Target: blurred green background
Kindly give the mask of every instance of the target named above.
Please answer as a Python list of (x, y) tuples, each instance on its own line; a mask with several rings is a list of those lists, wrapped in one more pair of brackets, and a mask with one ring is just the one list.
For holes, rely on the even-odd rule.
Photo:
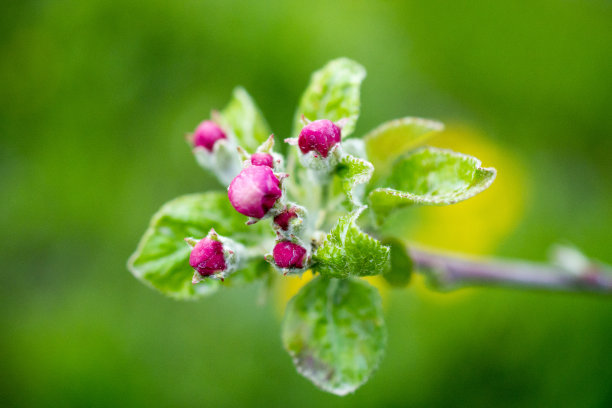
[(478, 156), (500, 170), (496, 188), (455, 209), (424, 211), (413, 227), (414, 237), (450, 249), (543, 260), (551, 243), (568, 241), (601, 261), (612, 263), (612, 2), (584, 0), (375, 2), (359, 1), (262, 2), (212, 1), (23, 0), (3, 2), (0, 8), (0, 219), (2, 266), (0, 290), (0, 404), (6, 406), (264, 406), (268, 407), (533, 406), (612, 407), (612, 299), (604, 297), (491, 289), (464, 290), (450, 295), (429, 294), (419, 281), (405, 290), (384, 290), (389, 336), (387, 355), (375, 377), (355, 394), (342, 399), (321, 392), (296, 373), (280, 342), (281, 300), (287, 285), (280, 285), (276, 297), (257, 308), (258, 288), (232, 289), (196, 303), (172, 301), (138, 283), (124, 267), (154, 211), (174, 196), (221, 187), (197, 166), (183, 138), (212, 108), (224, 106), (237, 83), (251, 91), (278, 137), (288, 136), (295, 105), (312, 72), (334, 57), (346, 56), (361, 62), (369, 71), (362, 90), (362, 115), (356, 132), (361, 135), (381, 122), (406, 115), (437, 118), (450, 124), (445, 144)]

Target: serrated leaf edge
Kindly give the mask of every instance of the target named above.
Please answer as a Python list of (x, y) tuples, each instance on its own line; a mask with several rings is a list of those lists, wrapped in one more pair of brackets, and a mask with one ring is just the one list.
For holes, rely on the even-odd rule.
[[(313, 259), (315, 262), (314, 266), (316, 270), (316, 263), (320, 262), (317, 257), (317, 254), (320, 249), (334, 244), (330, 242), (332, 238), (331, 237), (335, 230), (339, 225), (342, 220), (346, 220), (346, 227), (341, 230), (338, 235), (341, 237), (341, 244), (345, 245), (346, 237), (350, 228), (354, 227), (359, 235), (363, 237), (370, 243), (382, 247), (385, 251), (387, 258), (390, 256), (390, 248), (359, 228), (356, 222), (361, 213), (368, 207), (364, 205), (354, 210), (350, 213), (340, 218), (324, 239), (321, 245), (313, 252)], [(353, 278), (347, 274), (344, 278)], [(321, 274), (322, 277), (331, 278), (325, 275)], [(366, 275), (369, 276), (376, 276), (374, 275)]]

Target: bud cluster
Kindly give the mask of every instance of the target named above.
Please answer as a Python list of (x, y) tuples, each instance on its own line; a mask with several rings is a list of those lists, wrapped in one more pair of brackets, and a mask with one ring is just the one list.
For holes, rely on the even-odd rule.
[[(288, 201), (283, 186), (283, 180), (290, 175), (283, 173), (283, 157), (273, 151), (274, 139), (272, 134), (254, 153), (250, 154), (240, 147), (236, 146), (241, 169), (237, 173), (229, 182), (228, 193), (229, 201), (236, 211), (248, 217), (247, 224), (252, 224), (268, 217), (276, 233), (276, 244), (265, 258), (285, 275), (300, 273), (307, 269), (311, 262), (311, 238), (303, 236), (305, 232), (303, 226), (308, 215), (305, 208)], [(327, 175), (337, 166), (341, 152), (341, 124), (326, 120), (309, 121), (303, 117), (304, 126), (297, 139), (286, 139), (287, 144), (298, 145), (301, 163), (311, 171), (324, 175), (321, 182), (325, 184)], [(186, 239), (192, 247), (190, 265), (195, 269), (194, 284), (207, 277), (223, 279), (238, 268), (239, 252), (245, 249), (231, 240), (218, 236), (213, 230), (202, 240)], [(194, 147), (203, 159), (208, 160), (207, 166), (219, 165), (218, 154), (223, 147), (232, 145), (233, 141), (221, 127), (212, 121), (203, 121), (191, 137)]]

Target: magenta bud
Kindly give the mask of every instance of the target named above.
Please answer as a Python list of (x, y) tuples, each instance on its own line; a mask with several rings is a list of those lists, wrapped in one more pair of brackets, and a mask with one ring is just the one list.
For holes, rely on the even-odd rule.
[(190, 256), (189, 263), (202, 277), (210, 276), (223, 271), (227, 268), (223, 250), (223, 244), (219, 241), (208, 238), (202, 238), (195, 246), (192, 250)]
[(252, 165), (257, 166), (266, 166), (272, 168), (273, 168), (274, 164), (274, 160), (272, 155), (268, 153), (255, 153), (251, 156), (250, 160)]
[(305, 126), (301, 131), (298, 138), (298, 145), (302, 153), (305, 154), (313, 150), (318, 153), (324, 158), (326, 158), (331, 148), (340, 142), (341, 138), (341, 128), (329, 120), (324, 119), (314, 121)]
[(282, 195), (279, 179), (275, 176), (271, 168), (264, 166), (249, 166), (241, 171), (239, 175), (234, 178), (230, 184), (228, 192), (228, 196), (231, 204), (241, 214), (258, 219), (264, 217)]
[(218, 140), (227, 138), (225, 133), (214, 121), (207, 120), (200, 123), (196, 129), (193, 135), (193, 142), (194, 146), (199, 147), (203, 147), (209, 151), (212, 151), (214, 145)]
[(291, 219), (297, 217), (297, 214), (294, 208), (289, 208), (284, 211), (275, 217), (274, 218), (274, 223), (279, 226), (282, 230), (287, 231), (289, 226), (289, 223)]
[(276, 244), (273, 250), (273, 256), (275, 264), (280, 268), (303, 268), (307, 250), (299, 245), (288, 241), (284, 241)]

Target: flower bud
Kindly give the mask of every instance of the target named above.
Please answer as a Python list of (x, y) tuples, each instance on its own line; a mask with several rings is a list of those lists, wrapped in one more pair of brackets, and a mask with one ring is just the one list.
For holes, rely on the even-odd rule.
[(304, 262), (306, 257), (307, 251), (306, 249), (299, 245), (289, 241), (284, 241), (277, 243), (273, 250), (273, 258), (277, 267), (284, 269), (288, 269), (295, 268), (299, 269), (304, 267)]
[(254, 218), (260, 219), (264, 217), (282, 195), (282, 191), (280, 187), (280, 182), (273, 172), (271, 168), (264, 166), (250, 166), (243, 169), (232, 181), (229, 186), (228, 195), (231, 205), (241, 214)]
[(250, 158), (251, 164), (255, 166), (266, 166), (272, 168), (274, 167), (274, 159), (272, 155), (268, 153), (267, 153), (257, 152), (259, 153), (254, 153)]
[(298, 138), (298, 145), (302, 153), (305, 154), (311, 151), (315, 151), (325, 159), (328, 155), (329, 151), (341, 141), (341, 128), (329, 120), (324, 119), (314, 121), (306, 125), (301, 131)]
[(278, 226), (284, 231), (287, 231), (289, 227), (289, 223), (291, 219), (295, 218), (298, 216), (296, 211), (295, 208), (287, 208), (282, 212), (274, 218), (274, 223)]
[(196, 129), (193, 135), (193, 143), (195, 147), (204, 147), (207, 151), (212, 151), (214, 145), (218, 140), (227, 138), (225, 133), (214, 121), (207, 120), (200, 123)]
[(190, 266), (196, 270), (202, 277), (207, 277), (226, 270), (227, 266), (225, 261), (224, 250), (222, 242), (206, 237), (197, 242), (190, 255), (189, 262)]
[(189, 259), (190, 266), (195, 269), (192, 281), (194, 284), (198, 283), (207, 278), (218, 279), (223, 280), (241, 267), (242, 267), (246, 251), (244, 246), (228, 238), (218, 235), (212, 227), (206, 237), (199, 240), (190, 237), (185, 239), (188, 245), (192, 248)]

